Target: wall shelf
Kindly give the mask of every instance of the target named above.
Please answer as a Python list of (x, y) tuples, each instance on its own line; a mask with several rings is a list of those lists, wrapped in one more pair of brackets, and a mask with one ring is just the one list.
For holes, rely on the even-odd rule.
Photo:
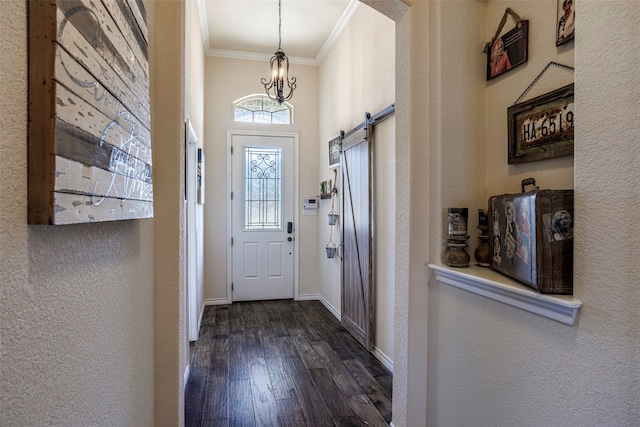
[(582, 305), (581, 301), (570, 295), (559, 295), (541, 294), (501, 274), (490, 269), (472, 265), (466, 268), (455, 268), (440, 264), (427, 264), (435, 273), (437, 281), (463, 289), (509, 305), (517, 307), (569, 325), (573, 325), (577, 316), (578, 312)]

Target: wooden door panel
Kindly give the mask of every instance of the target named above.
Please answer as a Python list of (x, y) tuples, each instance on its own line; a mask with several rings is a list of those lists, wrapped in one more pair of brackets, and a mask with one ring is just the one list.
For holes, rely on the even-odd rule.
[(343, 272), (342, 295), (342, 322), (346, 329), (368, 350), (372, 350), (373, 340), (372, 255), (371, 212), (371, 163), (370, 146), (367, 137), (367, 128), (365, 127), (347, 136), (343, 142), (342, 164), (343, 200)]

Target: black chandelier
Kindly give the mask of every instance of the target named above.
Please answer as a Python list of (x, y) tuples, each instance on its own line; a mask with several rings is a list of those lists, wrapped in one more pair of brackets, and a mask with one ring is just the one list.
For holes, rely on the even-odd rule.
[[(279, 0), (279, 44), (278, 49), (270, 61), (270, 79), (261, 78), (261, 82), (264, 86), (267, 94), (269, 98), (276, 101), (280, 104), (291, 99), (296, 85), (296, 77), (289, 78), (289, 61), (281, 47), (281, 0)], [(288, 95), (284, 96), (285, 83), (289, 90)]]

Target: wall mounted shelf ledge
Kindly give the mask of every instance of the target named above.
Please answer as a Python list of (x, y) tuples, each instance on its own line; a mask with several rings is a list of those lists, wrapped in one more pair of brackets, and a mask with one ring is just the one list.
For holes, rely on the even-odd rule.
[(577, 316), (578, 312), (582, 305), (581, 301), (576, 299), (569, 295), (557, 295), (541, 294), (514, 281), (509, 278), (487, 268), (472, 265), (466, 268), (455, 268), (440, 264), (427, 264), (435, 273), (437, 281), (463, 289), (537, 314), (569, 325), (573, 325)]

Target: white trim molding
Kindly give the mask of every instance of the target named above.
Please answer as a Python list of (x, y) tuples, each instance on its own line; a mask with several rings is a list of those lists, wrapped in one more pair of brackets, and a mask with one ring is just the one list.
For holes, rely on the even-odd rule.
[(393, 362), (387, 355), (380, 351), (380, 349), (374, 346), (372, 353), (393, 375)]
[(341, 312), (337, 309), (325, 299), (322, 295), (318, 294), (303, 294), (298, 296), (297, 300), (315, 300), (319, 301), (323, 304), (325, 308), (331, 312), (338, 321), (341, 321)]
[(215, 298), (211, 299), (206, 299), (204, 300), (204, 304), (205, 306), (214, 305), (220, 305), (231, 304), (231, 301), (226, 298)]
[(183, 390), (186, 390), (189, 376), (190, 372), (190, 364), (187, 364), (184, 375), (183, 380)]
[(532, 289), (520, 284), (501, 274), (486, 268), (472, 265), (466, 268), (454, 268), (439, 264), (428, 264), (427, 266), (433, 270), (437, 281), (460, 288), (515, 307), (570, 325), (574, 325), (578, 312), (582, 305), (581, 301), (574, 298), (570, 295), (559, 295), (541, 294)]
[[(273, 56), (273, 54), (268, 54), (219, 49), (207, 49), (204, 55), (211, 57), (217, 57), (233, 59), (269, 62)], [(316, 66), (320, 65), (315, 59), (302, 57), (288, 57), (290, 64)]]
[[(300, 172), (299, 171), (299, 132), (260, 131), (248, 130), (231, 130), (230, 128), (227, 133), (227, 218), (232, 218), (233, 214), (232, 209), (232, 200), (230, 196), (233, 190), (233, 183), (230, 175), (232, 170), (232, 153), (231, 149), (234, 136), (240, 135), (276, 137), (289, 138), (293, 138), (293, 172), (292, 176), (293, 182), (293, 220), (294, 224), (300, 224), (299, 191)], [(232, 283), (233, 279), (233, 266), (232, 257), (233, 249), (231, 243), (231, 239), (233, 235), (233, 221), (229, 220), (227, 223), (227, 290), (228, 302), (230, 305), (233, 301)], [(297, 301), (299, 290), (299, 272), (300, 244), (293, 244), (293, 299)], [(294, 242), (298, 233), (294, 231)]]

